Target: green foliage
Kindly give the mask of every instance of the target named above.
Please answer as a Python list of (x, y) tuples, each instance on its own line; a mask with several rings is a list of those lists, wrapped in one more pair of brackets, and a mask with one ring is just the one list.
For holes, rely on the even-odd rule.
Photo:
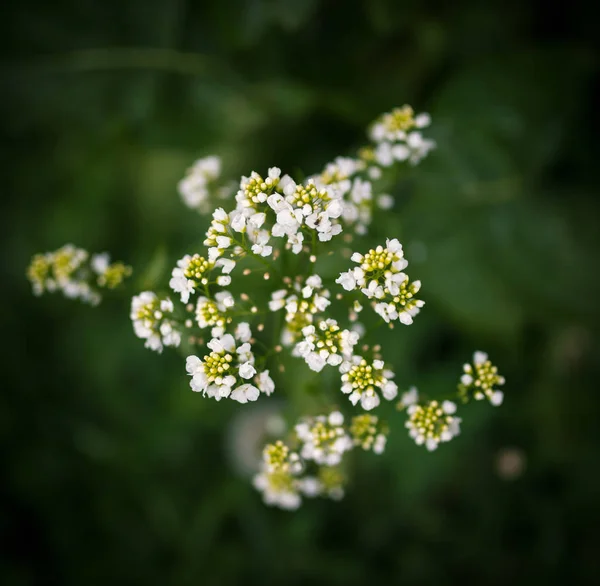
[[(545, 4), (462, 1), (430, 8), (417, 1), (242, 0), (196, 3), (167, 0), (83, 3), (26, 1), (9, 3), (2, 28), (5, 51), (2, 91), (3, 166), (9, 177), (2, 200), (2, 246), (4, 390), (0, 398), (0, 443), (3, 453), (1, 532), (9, 537), (0, 557), (1, 584), (206, 584), (401, 583), (593, 583), (598, 567), (597, 457), (598, 303), (598, 175), (594, 158), (596, 108), (590, 93), (597, 58), (592, 51), (591, 12), (584, 5), (569, 7), (556, 30)], [(429, 455), (406, 438), (403, 415), (382, 409), (393, 430), (383, 458), (360, 458), (344, 502), (308, 503), (297, 515), (266, 509), (244, 477), (237, 477), (232, 445), (234, 407), (205, 401), (189, 391), (179, 356), (150, 356), (134, 336), (128, 318), (130, 296), (141, 288), (163, 284), (174, 260), (200, 243), (207, 225), (180, 204), (175, 184), (196, 157), (218, 152), (233, 176), (276, 165), (294, 173), (316, 172), (324, 161), (361, 143), (365, 124), (381, 112), (406, 102), (431, 113), (439, 149), (393, 188), (402, 202), (374, 225), (373, 239), (400, 237), (427, 306), (408, 334), (400, 328), (384, 334), (384, 356), (394, 364), (401, 389), (417, 379), (430, 397), (443, 396), (476, 346), (488, 351), (507, 379), (502, 410), (473, 409), (460, 438)], [(34, 252), (54, 249), (68, 241), (90, 250), (106, 250), (134, 267), (133, 284), (95, 310), (56, 298), (32, 298), (23, 271)], [(526, 458), (524, 471), (511, 477), (499, 457), (507, 447)], [(290, 393), (302, 372), (289, 362)]]

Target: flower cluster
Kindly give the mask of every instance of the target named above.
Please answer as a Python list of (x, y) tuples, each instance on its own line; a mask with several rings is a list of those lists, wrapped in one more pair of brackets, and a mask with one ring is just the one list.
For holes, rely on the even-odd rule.
[(393, 372), (385, 367), (384, 361), (377, 359), (368, 361), (361, 356), (355, 355), (349, 359), (342, 362), (340, 366), (342, 385), (341, 389), (343, 393), (349, 395), (350, 402), (355, 405), (360, 401), (361, 407), (366, 410), (372, 410), (380, 404), (380, 393), (387, 400), (393, 400), (397, 395), (398, 389), (396, 384), (391, 380), (394, 376)]
[[(212, 339), (207, 344), (210, 352), (201, 359), (197, 356), (193, 355), (188, 356), (186, 362), (186, 370), (191, 377), (190, 386), (193, 390), (218, 401), (224, 398), (230, 398), (241, 403), (257, 400), (261, 392), (270, 395), (274, 389), (274, 384), (267, 370), (258, 373), (255, 367), (255, 358), (248, 340), (236, 346), (236, 339), (229, 333)], [(248, 339), (249, 327), (246, 323), (246, 327), (236, 329), (237, 342), (241, 342), (240, 338)], [(249, 382), (241, 382), (254, 380), (254, 385)]]
[(435, 450), (440, 442), (447, 442), (460, 433), (460, 418), (455, 416), (456, 410), (456, 404), (447, 400), (440, 403), (436, 399), (422, 404), (415, 402), (408, 406), (407, 411), (409, 418), (406, 423), (410, 437), (414, 439), (417, 445), (425, 445), (429, 451)]
[(295, 426), (296, 435), (302, 443), (301, 455), (304, 460), (312, 460), (318, 464), (333, 466), (337, 465), (341, 462), (344, 452), (353, 447), (351, 439), (343, 427), (344, 417), (338, 410), (326, 416), (321, 415), (313, 418), (306, 418)]
[(413, 109), (409, 106), (405, 105), (381, 116), (372, 124), (370, 131), (370, 137), (377, 145), (372, 154), (373, 160), (382, 167), (388, 167), (397, 162), (407, 161), (413, 165), (419, 163), (436, 146), (434, 141), (424, 138), (420, 130), (430, 125), (431, 120), (429, 115), (424, 113), (415, 116)]
[(187, 207), (198, 210), (201, 214), (207, 214), (212, 211), (211, 198), (212, 194), (218, 199), (228, 199), (232, 194), (232, 190), (227, 186), (218, 186), (217, 182), (221, 174), (221, 159), (214, 155), (198, 159), (187, 171), (186, 176), (178, 183), (178, 190), (183, 202)]
[[(203, 242), (206, 249), (183, 256), (177, 262), (167, 282), (174, 299), (147, 290), (132, 298), (130, 315), (135, 333), (152, 350), (183, 346), (190, 388), (204, 397), (231, 400), (245, 404), (273, 394), (276, 385), (270, 373), (277, 369), (277, 386), (286, 391), (295, 406), (309, 369), (319, 374), (329, 366), (301, 402), (309, 413), (319, 412), (325, 395), (335, 405), (341, 392), (348, 397), (342, 409), (355, 412), (344, 415), (336, 406), (324, 410), (324, 414), (300, 417), (287, 439), (266, 445), (254, 484), (268, 504), (296, 510), (304, 497), (342, 498), (346, 483), (346, 460), (355, 449), (381, 454), (386, 448), (389, 426), (372, 411), (399, 395), (394, 373), (386, 364), (381, 346), (370, 339), (379, 324), (411, 323), (425, 303), (417, 297), (421, 281), (410, 281), (404, 271), (408, 265), (399, 241), (393, 238), (363, 254), (351, 254), (355, 267), (340, 274), (338, 268), (355, 236), (365, 234), (381, 209), (390, 209), (396, 201), (384, 191), (393, 189), (397, 176), (388, 169), (394, 164), (415, 165), (436, 146), (420, 133), (430, 122), (428, 114), (415, 115), (408, 105), (380, 116), (369, 129), (370, 142), (353, 157), (337, 157), (319, 172), (299, 182), (272, 166), (264, 176), (254, 171), (242, 177), (235, 189), (221, 188), (221, 159), (213, 156), (197, 160), (178, 187), (185, 205), (208, 214), (216, 200), (230, 198), (231, 208), (216, 207)], [(115, 288), (131, 271), (122, 263), (110, 264), (108, 254), (91, 255), (69, 244), (55, 252), (34, 256), (27, 273), (36, 294), (57, 290), (93, 303), (99, 300), (98, 288)], [(460, 433), (460, 420), (453, 400), (421, 400), (414, 386), (401, 399), (397, 407), (408, 414), (406, 426), (415, 442), (432, 450)], [(477, 351), (471, 364), (465, 365), (456, 396), (465, 402), (487, 398), (494, 406), (502, 403), (503, 393), (495, 388), (505, 382), (484, 353)], [(304, 374), (285, 375), (289, 356), (304, 359), (292, 368), (305, 369)], [(363, 311), (364, 297), (381, 320)], [(336, 282), (342, 287), (332, 294)]]
[(322, 173), (311, 178), (317, 186), (326, 188), (335, 193), (340, 200), (342, 207), (341, 220), (344, 226), (352, 227), (357, 234), (365, 235), (372, 220), (374, 208), (388, 209), (393, 206), (394, 200), (388, 194), (380, 194), (375, 197), (372, 180), (381, 176), (379, 168), (371, 167), (367, 173), (367, 163), (359, 158), (337, 157), (333, 163), (328, 163)]
[(369, 414), (353, 416), (349, 430), (353, 444), (360, 447), (365, 451), (370, 450), (377, 454), (383, 453), (386, 444), (389, 431), (387, 427), (377, 416)]
[(307, 326), (312, 324), (317, 314), (325, 312), (331, 302), (329, 290), (323, 288), (322, 279), (317, 275), (312, 275), (304, 280), (300, 278), (293, 282), (292, 292), (288, 289), (279, 289), (273, 292), (269, 304), (269, 309), (275, 312), (285, 307), (285, 325), (282, 330), (281, 343), (285, 346), (290, 346), (297, 342), (302, 336), (302, 330)]
[(161, 353), (165, 346), (178, 347), (181, 341), (181, 331), (176, 320), (173, 319), (174, 305), (168, 297), (160, 298), (154, 293), (150, 291), (145, 291), (132, 298), (130, 316), (136, 336), (146, 340), (145, 347), (157, 352)]
[(336, 320), (329, 318), (307, 326), (302, 329), (303, 340), (296, 344), (292, 353), (303, 358), (311, 370), (319, 373), (326, 365), (339, 366), (344, 359), (350, 357), (359, 337), (358, 332), (345, 329), (341, 329)]
[(409, 277), (402, 271), (408, 266), (408, 261), (404, 258), (402, 246), (397, 239), (388, 240), (385, 247), (380, 245), (363, 255), (355, 252), (350, 258), (360, 266), (346, 272), (341, 273), (336, 282), (342, 286), (346, 291), (359, 290), (368, 298), (372, 300), (374, 309), (387, 323), (396, 320), (409, 326), (425, 302), (415, 298), (421, 286), (420, 281), (409, 282)]
[(264, 503), (286, 509), (298, 509), (304, 497), (314, 498), (320, 496), (336, 500), (343, 497), (346, 477), (342, 470), (343, 458), (356, 447), (373, 451), (376, 455), (384, 452), (388, 431), (387, 426), (376, 417), (368, 414), (353, 417), (349, 426), (344, 426), (344, 417), (340, 411), (334, 411), (329, 414), (302, 418), (295, 426), (291, 444), (300, 446), (297, 451), (293, 451), (280, 440), (273, 444), (269, 444), (264, 448), (260, 471), (254, 478), (254, 485), (263, 495)]
[(501, 405), (504, 397), (503, 392), (494, 388), (496, 385), (503, 385), (505, 381), (504, 377), (499, 375), (497, 367), (492, 365), (485, 352), (475, 351), (473, 358), (473, 364), (466, 363), (463, 367), (464, 373), (461, 377), (458, 387), (458, 391), (463, 402), (467, 402), (472, 397), (476, 400), (488, 399), (492, 405), (497, 406)]
[[(226, 324), (231, 323), (232, 318), (227, 316), (227, 313), (230, 308), (234, 307), (235, 303), (233, 296), (228, 291), (221, 291), (214, 294), (214, 300), (203, 296), (198, 297), (195, 313), (196, 322), (201, 329), (209, 327), (213, 328), (211, 332), (214, 338), (224, 334), (225, 330)], [(241, 325), (249, 328), (248, 324), (241, 324)], [(252, 335), (248, 335), (248, 339), (242, 341), (248, 341)]]
[(61, 291), (67, 298), (78, 299), (96, 306), (101, 300), (101, 295), (97, 288), (104, 288), (113, 289), (122, 283), (125, 278), (131, 274), (131, 267), (127, 266), (120, 262), (111, 264), (108, 253), (95, 254), (91, 255), (85, 250), (68, 244), (55, 251), (34, 255), (27, 270), (27, 276), (31, 283), (34, 294), (39, 296), (46, 291), (50, 292)]
[(276, 443), (265, 446), (263, 453), (263, 470), (254, 477), (253, 485), (263, 494), (263, 499), (266, 504), (277, 506), (283, 509), (294, 510), (300, 506), (301, 500), (302, 483), (298, 477), (303, 468), (297, 453), (291, 451), (282, 441), (278, 440)]

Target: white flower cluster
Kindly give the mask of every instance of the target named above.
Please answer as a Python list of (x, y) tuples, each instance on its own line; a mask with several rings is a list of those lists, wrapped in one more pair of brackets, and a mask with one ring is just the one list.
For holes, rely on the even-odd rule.
[(364, 414), (353, 417), (349, 430), (354, 445), (360, 447), (364, 450), (371, 450), (376, 454), (380, 454), (384, 452), (387, 441), (388, 429), (386, 425), (376, 416), (371, 414)]
[(326, 416), (322, 415), (301, 420), (295, 427), (295, 431), (298, 438), (302, 443), (300, 454), (304, 460), (311, 460), (318, 464), (332, 466), (340, 464), (344, 453), (353, 447), (352, 440), (343, 426), (344, 418), (340, 411), (335, 411)]
[(145, 291), (132, 298), (130, 316), (136, 336), (146, 340), (145, 347), (161, 353), (164, 346), (176, 347), (180, 345), (181, 339), (181, 333), (176, 322), (172, 317), (174, 309), (172, 301), (168, 298), (159, 298), (154, 292)]
[[(249, 342), (245, 341), (236, 346), (236, 339), (230, 334), (225, 334), (210, 340), (207, 345), (211, 352), (207, 354), (201, 359), (197, 356), (193, 355), (188, 356), (186, 362), (186, 370), (191, 377), (190, 386), (193, 390), (218, 401), (224, 398), (230, 398), (241, 403), (257, 400), (261, 392), (269, 396), (274, 390), (274, 384), (267, 370), (258, 373), (255, 367), (255, 358)], [(238, 326), (235, 332), (239, 343), (242, 339), (249, 340), (251, 336), (248, 324), (243, 327)], [(255, 384), (245, 382), (252, 380)]]
[(503, 392), (494, 388), (496, 385), (503, 385), (505, 382), (505, 378), (499, 375), (497, 367), (493, 366), (486, 352), (476, 351), (473, 356), (473, 365), (466, 363), (463, 367), (464, 373), (461, 378), (458, 388), (459, 394), (465, 403), (468, 401), (471, 395), (476, 400), (488, 399), (492, 405), (497, 406), (502, 404), (504, 397)]
[(225, 199), (231, 195), (230, 190), (225, 186), (217, 187), (216, 183), (221, 174), (221, 159), (217, 156), (207, 156), (196, 161), (187, 171), (186, 176), (178, 183), (178, 190), (183, 201), (187, 207), (198, 210), (202, 214), (207, 214), (212, 211), (211, 196), (213, 194), (220, 199)]
[(202, 286), (205, 291), (210, 283), (210, 274), (213, 268), (217, 266), (221, 268), (222, 274), (216, 278), (215, 283), (220, 286), (228, 286), (231, 282), (231, 278), (229, 274), (233, 269), (235, 265), (234, 261), (222, 258), (215, 261), (209, 260), (198, 254), (186, 255), (181, 259), (177, 261), (177, 265), (172, 271), (172, 276), (169, 283), (170, 288), (175, 292), (180, 294), (182, 303), (187, 303), (191, 295), (195, 293), (198, 287)]
[(378, 178), (381, 174), (379, 168), (371, 167), (366, 177), (367, 166), (365, 160), (345, 157), (337, 157), (334, 162), (327, 164), (322, 173), (311, 178), (319, 188), (325, 188), (334, 193), (341, 202), (342, 208), (341, 220), (344, 225), (353, 228), (355, 232), (361, 235), (366, 234), (372, 221), (374, 208), (389, 209), (394, 205), (394, 199), (389, 194), (380, 194), (375, 197), (372, 179)]
[(349, 358), (359, 338), (359, 334), (355, 331), (340, 328), (336, 320), (329, 318), (307, 326), (302, 329), (303, 339), (297, 343), (292, 352), (293, 356), (301, 356), (312, 371), (319, 372), (327, 365), (336, 366), (340, 365), (345, 358)]
[(304, 468), (297, 453), (291, 451), (280, 439), (273, 444), (268, 444), (263, 451), (262, 471), (254, 477), (253, 483), (256, 489), (262, 492), (264, 502), (269, 505), (277, 506), (286, 510), (295, 510), (301, 505), (301, 495), (302, 483), (298, 477)]
[[(227, 291), (222, 291), (215, 293), (213, 300), (203, 296), (198, 297), (195, 313), (196, 322), (201, 329), (209, 327), (213, 328), (210, 333), (214, 337), (218, 337), (224, 334), (226, 324), (231, 322), (231, 318), (227, 316), (227, 311), (235, 306), (235, 302), (233, 296)], [(244, 341), (248, 341), (252, 335), (249, 334)], [(248, 324), (244, 323), (238, 327), (246, 326), (249, 328)]]
[(420, 403), (417, 390), (413, 387), (402, 397), (400, 406), (406, 409), (409, 417), (405, 425), (409, 430), (409, 434), (414, 440), (417, 445), (425, 445), (430, 452), (438, 448), (439, 443), (446, 442), (460, 434), (460, 427), (461, 419), (455, 415), (457, 408), (455, 403), (447, 400), (440, 403), (436, 400)]
[(397, 162), (408, 161), (411, 165), (416, 165), (434, 149), (436, 145), (434, 140), (424, 138), (420, 130), (430, 125), (431, 120), (429, 115), (425, 113), (415, 116), (413, 109), (409, 106), (402, 106), (380, 116), (372, 125), (370, 131), (370, 137), (377, 145), (373, 153), (373, 160), (382, 167), (388, 167)]
[(293, 290), (287, 289), (279, 289), (273, 292), (269, 304), (269, 310), (276, 311), (285, 308), (285, 324), (281, 336), (281, 343), (288, 347), (294, 344), (302, 335), (303, 328), (313, 323), (316, 314), (324, 312), (331, 303), (329, 290), (323, 288), (322, 279), (317, 275), (312, 275), (304, 280), (300, 279), (293, 282)]
[(341, 273), (336, 282), (342, 286), (346, 291), (359, 290), (370, 299), (374, 300), (374, 310), (388, 323), (395, 320), (407, 325), (412, 323), (414, 316), (418, 314), (425, 301), (414, 298), (421, 286), (420, 280), (410, 283), (409, 277), (402, 271), (409, 265), (403, 255), (402, 246), (397, 239), (387, 240), (385, 248), (381, 244), (364, 255), (356, 252), (350, 258), (360, 266), (346, 272)]
[(209, 259), (213, 261), (222, 256), (228, 249), (234, 259), (249, 253), (262, 257), (270, 257), (273, 251), (272, 237), (286, 239), (286, 247), (296, 255), (302, 251), (305, 236), (304, 232), (317, 234), (319, 241), (327, 241), (343, 230), (338, 221), (342, 211), (341, 199), (332, 190), (317, 187), (313, 181), (309, 180), (306, 185), (297, 184), (287, 175), (281, 176), (281, 170), (275, 166), (268, 170), (268, 176), (265, 178), (253, 171), (250, 176), (242, 178), (236, 197), (236, 209), (229, 213), (220, 208), (213, 214), (213, 220), (206, 236), (205, 245), (209, 246)]
[(52, 292), (61, 291), (65, 297), (72, 299), (78, 299), (96, 306), (101, 300), (101, 295), (97, 288), (114, 288), (121, 284), (125, 277), (131, 275), (131, 268), (119, 262), (111, 264), (107, 253), (89, 255), (87, 251), (71, 244), (67, 244), (55, 251), (34, 255), (27, 270), (27, 276), (31, 283), (35, 295), (42, 295), (45, 291)]
[(294, 443), (299, 445), (299, 451), (293, 451), (280, 440), (265, 447), (260, 472), (254, 477), (254, 486), (262, 492), (265, 503), (285, 509), (298, 509), (304, 496), (312, 498), (320, 496), (337, 500), (343, 497), (346, 479), (341, 468), (345, 454), (357, 447), (379, 454), (384, 452), (388, 432), (387, 427), (375, 416), (368, 414), (353, 417), (349, 426), (344, 426), (344, 417), (340, 411), (334, 411), (329, 414), (302, 418), (296, 425)]
[(355, 406), (359, 401), (364, 410), (372, 410), (380, 404), (379, 392), (387, 400), (392, 400), (396, 398), (398, 390), (397, 385), (391, 380), (394, 376), (393, 372), (385, 367), (384, 361), (378, 359), (368, 362), (362, 356), (354, 355), (350, 359), (342, 361), (340, 368), (342, 383), (341, 391), (348, 395), (351, 403)]
[[(393, 238), (363, 254), (354, 251), (350, 259), (357, 264), (334, 279), (347, 293), (331, 294), (334, 253), (348, 250), (329, 242), (344, 230), (364, 235), (374, 219), (376, 208), (389, 209), (395, 204), (393, 198), (383, 192), (395, 177), (385, 169), (396, 163), (416, 164), (436, 146), (420, 133), (430, 122), (428, 114), (416, 114), (406, 105), (378, 118), (370, 128), (371, 144), (359, 150), (357, 157), (339, 157), (300, 184), (273, 166), (264, 177), (254, 171), (240, 180), (230, 212), (217, 206), (204, 239), (206, 253), (186, 254), (172, 270), (169, 286), (183, 306), (176, 311), (172, 300), (147, 290), (132, 298), (130, 315), (136, 336), (145, 340), (145, 346), (160, 353), (165, 346), (180, 346), (185, 326), (187, 346), (204, 345), (205, 330), (211, 329), (207, 349), (187, 356), (186, 367), (192, 390), (209, 398), (247, 403), (274, 392), (276, 386), (266, 366), (275, 363), (282, 374), (287, 368), (283, 351), (300, 358), (317, 374), (327, 366), (336, 367), (337, 389), (348, 397), (347, 408), (359, 406), (364, 411), (346, 421), (340, 411), (327, 409), (328, 414), (300, 418), (291, 434), (289, 446), (280, 441), (265, 446), (261, 469), (253, 481), (267, 503), (286, 509), (297, 509), (304, 497), (342, 498), (346, 480), (343, 468), (347, 455), (356, 448), (380, 454), (386, 449), (388, 426), (370, 411), (399, 395), (393, 372), (385, 365), (379, 344), (372, 344), (369, 338), (374, 328), (358, 322), (365, 296), (383, 322), (411, 324), (425, 303), (417, 297), (421, 281), (411, 282), (404, 271), (408, 265), (400, 242)], [(111, 264), (107, 254), (91, 255), (69, 244), (59, 250), (34, 257), (27, 273), (36, 294), (54, 290), (95, 303), (99, 300), (98, 287), (115, 288), (131, 270), (121, 263)], [(398, 407), (409, 415), (405, 426), (416, 443), (432, 451), (461, 432), (454, 401), (420, 401), (415, 387), (403, 395)], [(207, 214), (214, 200), (226, 194), (219, 186), (222, 165), (218, 156), (198, 159), (178, 186), (185, 205)], [(494, 406), (502, 403), (503, 393), (496, 388), (505, 382), (484, 352), (475, 352), (472, 363), (464, 365), (457, 396), (464, 401), (488, 399)], [(232, 277), (234, 269), (250, 260), (267, 268), (244, 267), (239, 271), (252, 291), (253, 300)], [(284, 313), (284, 320), (277, 319), (266, 310)], [(341, 240), (349, 244), (355, 237), (349, 232)], [(355, 352), (361, 335), (366, 342)], [(325, 376), (320, 379), (324, 387), (330, 380)]]

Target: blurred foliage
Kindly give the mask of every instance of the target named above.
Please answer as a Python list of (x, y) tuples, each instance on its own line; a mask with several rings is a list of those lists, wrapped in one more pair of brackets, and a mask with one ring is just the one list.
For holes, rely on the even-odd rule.
[[(600, 579), (597, 494), (600, 489), (598, 413), (600, 282), (597, 275), (599, 188), (595, 151), (597, 64), (593, 3), (574, 2), (555, 13), (543, 2), (461, 0), (453, 3), (382, 0), (236, 0), (194, 3), (183, 0), (130, 0), (126, 2), (8, 0), (2, 21), (2, 166), (6, 179), (2, 201), (3, 391), (0, 397), (0, 444), (2, 452), (0, 582), (7, 585), (186, 584), (362, 584), (369, 583), (584, 584)], [(128, 319), (129, 295), (140, 288), (159, 286), (176, 258), (200, 243), (206, 224), (181, 206), (174, 185), (195, 157), (218, 152), (233, 177), (275, 164), (293, 173), (309, 173), (362, 142), (365, 125), (381, 112), (405, 102), (432, 113), (438, 151), (396, 186), (402, 205), (379, 219), (372, 240), (396, 235), (404, 244), (428, 304), (413, 326), (387, 333), (383, 344), (404, 388), (414, 382), (431, 395), (448, 389), (473, 349), (486, 349), (507, 378), (505, 406), (499, 410), (471, 408), (461, 438), (430, 456), (412, 444), (392, 408), (387, 414), (395, 425), (385, 456), (359, 459), (346, 499), (340, 503), (309, 502), (295, 515), (265, 508), (245, 477), (237, 477), (230, 457), (233, 407), (202, 400), (188, 390), (180, 356), (151, 356), (134, 337)], [(57, 297), (32, 298), (23, 272), (32, 254), (69, 242), (95, 251), (108, 250), (139, 269), (133, 287), (95, 310)], [(522, 470), (506, 470), (506, 454), (522, 459)]]

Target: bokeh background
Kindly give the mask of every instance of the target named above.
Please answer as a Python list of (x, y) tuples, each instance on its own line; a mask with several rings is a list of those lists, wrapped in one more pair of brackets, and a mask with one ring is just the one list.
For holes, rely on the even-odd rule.
[[(600, 580), (599, 351), (595, 331), (599, 323), (597, 112), (594, 3), (574, 2), (552, 9), (544, 2), (458, 0), (452, 3), (385, 0), (230, 0), (199, 2), (184, 0), (71, 1), (9, 0), (3, 4), (1, 89), (2, 159), (2, 390), (0, 394), (1, 512), (0, 583), (7, 586), (124, 584), (173, 586), (225, 584), (585, 584)], [(405, 243), (414, 278), (422, 278), (427, 306), (413, 326), (384, 335), (402, 386), (414, 383), (434, 393), (454, 385), (462, 364), (475, 349), (486, 349), (507, 379), (505, 404), (500, 410), (477, 405), (468, 411), (460, 438), (431, 455), (411, 444), (398, 418), (385, 456), (359, 458), (344, 502), (311, 501), (295, 514), (265, 508), (234, 457), (240, 437), (239, 407), (204, 401), (190, 391), (177, 354), (152, 355), (133, 335), (128, 317), (131, 293), (164, 281), (175, 260), (201, 240), (206, 223), (181, 205), (175, 184), (194, 158), (217, 152), (233, 176), (276, 164), (291, 172), (314, 172), (338, 154), (348, 153), (363, 141), (365, 125), (380, 113), (405, 102), (432, 113), (438, 149), (397, 187), (403, 204), (378, 220), (373, 237), (398, 236)], [(94, 309), (53, 296), (33, 299), (23, 271), (33, 253), (57, 248), (68, 241), (94, 251), (108, 250), (138, 269), (130, 287)]]

